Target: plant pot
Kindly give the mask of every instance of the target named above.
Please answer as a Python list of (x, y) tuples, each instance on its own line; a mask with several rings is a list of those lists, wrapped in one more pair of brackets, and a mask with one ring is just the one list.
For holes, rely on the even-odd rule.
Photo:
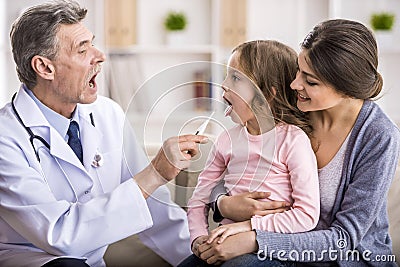
[(389, 30), (376, 30), (375, 33), (376, 40), (378, 45), (378, 49), (387, 49), (392, 47), (393, 45), (393, 32)]
[(184, 31), (169, 31), (167, 32), (166, 33), (166, 44), (170, 46), (181, 46), (184, 44), (185, 40), (185, 35)]

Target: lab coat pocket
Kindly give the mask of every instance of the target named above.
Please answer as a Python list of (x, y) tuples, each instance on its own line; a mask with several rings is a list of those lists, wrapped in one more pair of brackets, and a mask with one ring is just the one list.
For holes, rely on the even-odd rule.
[(122, 154), (120, 149), (115, 149), (104, 153), (98, 152), (94, 155), (92, 164), (91, 165), (91, 172), (95, 172), (98, 179), (104, 192), (105, 193), (109, 192), (116, 188), (121, 182), (121, 154)]
[(85, 179), (81, 170), (78, 168), (66, 162), (57, 159), (48, 153), (43, 153), (39, 150), (40, 159), (40, 163), (43, 172), (42, 175), (49, 187), (54, 196), (58, 200), (67, 200), (73, 202), (77, 200), (77, 197), (80, 193), (79, 188), (87, 188), (91, 186), (91, 181), (87, 175)]

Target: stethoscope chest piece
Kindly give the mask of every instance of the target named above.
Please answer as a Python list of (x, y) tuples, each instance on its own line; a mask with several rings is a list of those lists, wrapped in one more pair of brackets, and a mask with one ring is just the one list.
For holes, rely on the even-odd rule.
[(91, 166), (96, 167), (94, 168), (100, 167), (104, 164), (104, 160), (102, 156), (99, 152), (96, 152), (96, 153), (93, 160), (91, 164)]

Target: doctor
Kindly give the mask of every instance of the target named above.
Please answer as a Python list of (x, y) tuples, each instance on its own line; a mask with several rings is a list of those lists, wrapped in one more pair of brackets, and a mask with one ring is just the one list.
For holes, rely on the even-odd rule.
[(32, 7), (23, 13), (12, 26), (11, 35), (12, 51), (22, 85), (15, 97), (0, 112), (0, 266), (104, 266), (103, 256), (109, 244), (137, 233), (143, 242), (170, 263), (176, 265), (191, 253), (185, 212), (172, 202), (168, 191), (164, 184), (175, 177), (180, 170), (187, 167), (191, 156), (197, 154), (197, 144), (207, 142), (206, 137), (189, 135), (168, 139), (150, 165), (128, 127), (124, 126), (124, 113), (118, 105), (109, 99), (97, 95), (96, 77), (106, 56), (93, 46), (94, 35), (81, 23), (88, 11), (72, 1), (58, 1)]

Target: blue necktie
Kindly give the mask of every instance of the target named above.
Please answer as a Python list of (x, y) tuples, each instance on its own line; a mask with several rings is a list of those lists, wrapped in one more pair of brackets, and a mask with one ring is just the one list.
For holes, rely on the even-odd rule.
[(83, 155), (82, 146), (79, 137), (79, 126), (77, 122), (75, 121), (71, 121), (70, 124), (69, 128), (67, 132), (68, 136), (69, 136), (68, 143), (68, 144), (72, 149), (83, 165)]

